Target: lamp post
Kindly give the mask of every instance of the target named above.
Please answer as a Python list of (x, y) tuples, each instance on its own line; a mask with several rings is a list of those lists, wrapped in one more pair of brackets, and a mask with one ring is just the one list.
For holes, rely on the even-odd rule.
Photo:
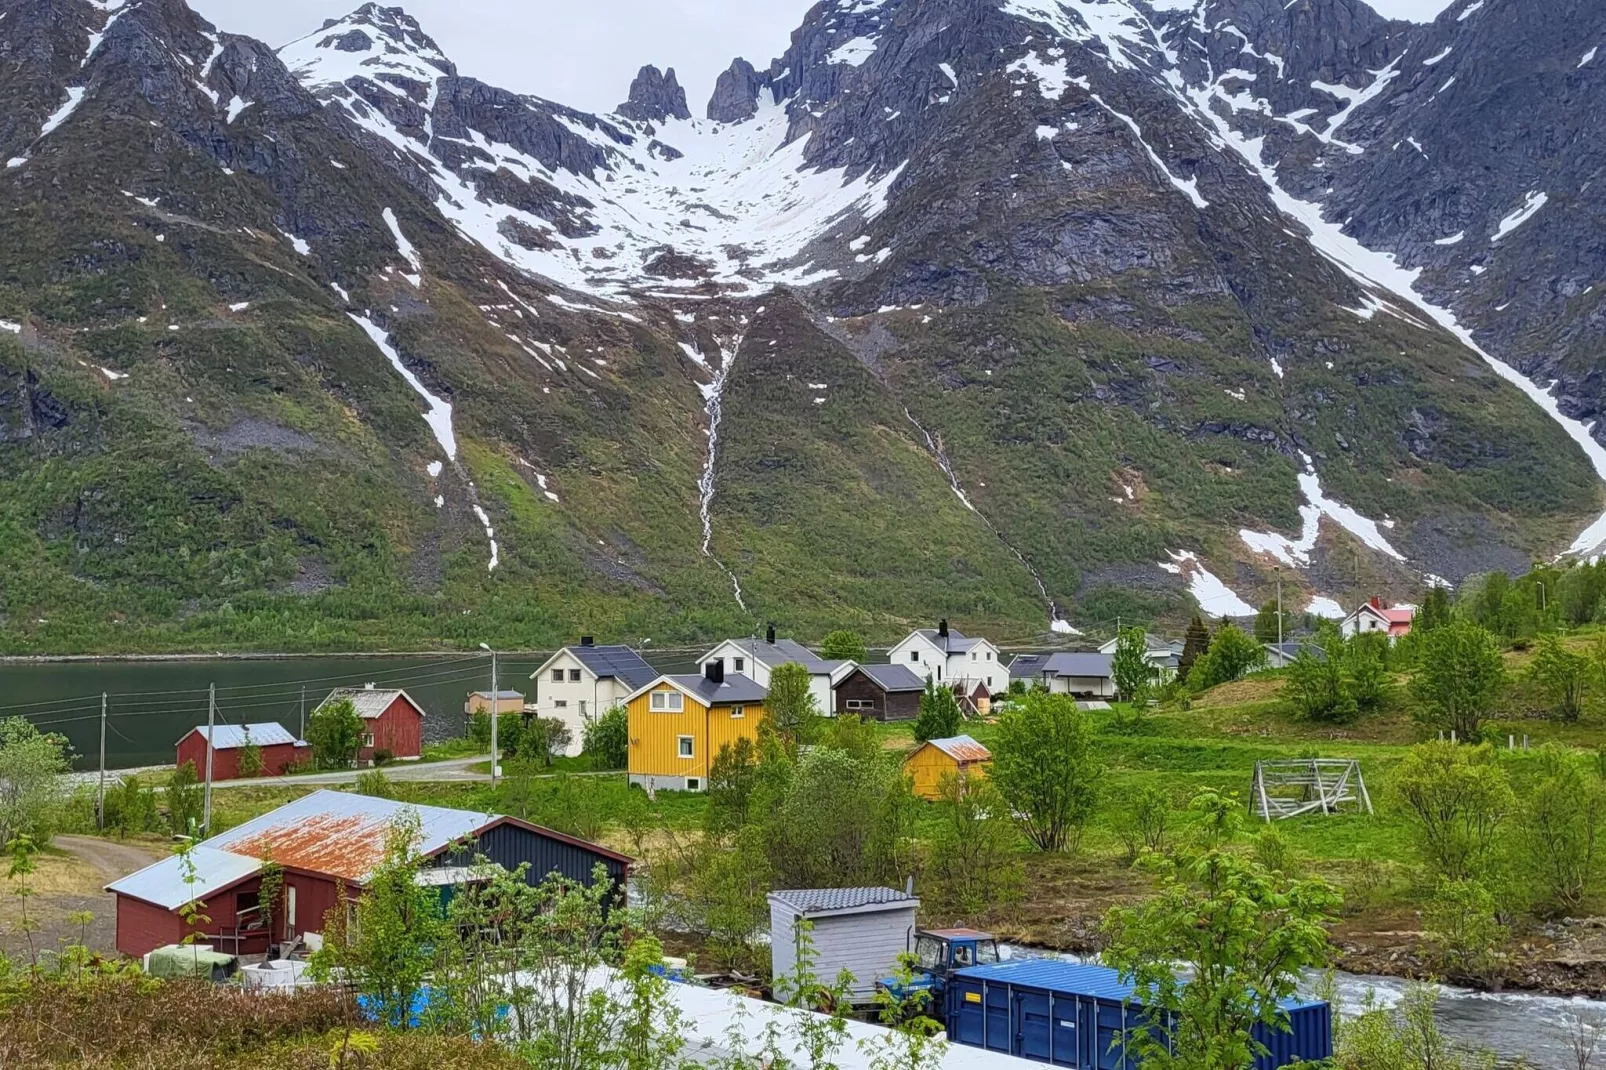
[(1275, 567), (1277, 591), (1277, 621), (1279, 657), (1284, 656), (1284, 635), (1281, 574), (1281, 565)]
[(499, 699), (497, 671), (497, 653), (485, 643), (480, 643), (480, 648), (491, 655), (491, 699), (490, 704), (491, 746), (491, 782), (494, 791), (498, 783), (499, 775), (498, 724), (499, 720)]

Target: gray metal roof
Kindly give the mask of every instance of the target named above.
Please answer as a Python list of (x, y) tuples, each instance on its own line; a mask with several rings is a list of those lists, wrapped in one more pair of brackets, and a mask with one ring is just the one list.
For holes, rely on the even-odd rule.
[(1327, 654), (1324, 648), (1313, 642), (1290, 641), (1279, 645), (1274, 643), (1264, 645), (1268, 652), (1286, 658), (1289, 662), (1297, 659), (1302, 651), (1308, 651), (1318, 662), (1325, 662)]
[[(511, 700), (521, 700), (525, 697), (523, 693), (510, 690), (502, 690), (497, 693), (497, 698), (500, 701)], [(471, 693), (471, 698), (479, 698), (490, 699), (492, 694), (488, 691), (476, 691)]]
[(634, 650), (625, 646), (574, 646), (567, 648), (568, 652), (601, 679), (615, 678), (625, 683), (632, 690), (642, 687), (656, 679), (659, 674)]
[[(216, 725), (212, 732), (212, 746), (214, 750), (229, 750), (238, 749), (249, 743), (262, 747), (285, 745), (308, 746), (304, 741), (299, 741), (278, 723), (262, 723), (241, 726), (229, 725)], [(208, 726), (198, 726), (185, 735), (186, 740), (190, 735), (199, 733), (203, 740), (208, 736)]]
[(1046, 675), (1058, 677), (1105, 678), (1113, 674), (1113, 654), (1060, 652), (1047, 655), (1021, 655), (1010, 666), (1011, 679), (1039, 679)]
[(779, 639), (774, 644), (758, 638), (746, 638), (729, 641), (734, 645), (746, 652), (753, 660), (771, 669), (790, 663), (800, 664), (813, 675), (829, 675), (835, 673), (845, 662), (823, 659), (793, 639)]
[(877, 665), (860, 665), (858, 669), (884, 691), (891, 692), (924, 691), (925, 679), (904, 665), (875, 664)]
[(767, 696), (767, 689), (745, 675), (739, 674), (727, 674), (723, 682), (717, 684), (701, 675), (686, 675), (666, 676), (662, 678), (684, 691), (695, 696), (707, 706), (736, 703), (762, 703)]
[(417, 814), (421, 826), (415, 847), (420, 855), (429, 855), (501, 819), (497, 815), (400, 802), (321, 789), (197, 845), (193, 852), (197, 882), (186, 885), (181, 858), (171, 856), (107, 886), (109, 890), (172, 910), (258, 873), (266, 857), (286, 867), (324, 874), (361, 885), (383, 859), (394, 820), (405, 811)]
[(321, 710), (332, 703), (348, 698), (362, 719), (378, 719), (399, 696), (424, 715), (423, 707), (402, 689), (363, 688), (342, 688), (332, 691), (316, 709)]
[(877, 905), (900, 906), (919, 903), (919, 899), (900, 890), (884, 887), (848, 888), (804, 890), (779, 890), (769, 893), (769, 898), (780, 902), (803, 914), (853, 910)]

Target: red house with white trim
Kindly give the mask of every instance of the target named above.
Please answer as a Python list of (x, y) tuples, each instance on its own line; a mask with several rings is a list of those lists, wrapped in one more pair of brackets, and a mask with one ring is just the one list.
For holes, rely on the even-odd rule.
[[(217, 725), (212, 729), (213, 751), (212, 758), (214, 782), (240, 778), (239, 759), (241, 750), (249, 744), (259, 748), (262, 764), (259, 776), (283, 776), (290, 767), (307, 761), (311, 755), (310, 744), (299, 740), (276, 722), (241, 726)], [(176, 765), (181, 767), (187, 762), (193, 762), (198, 776), (205, 778), (208, 726), (198, 726), (185, 735), (176, 745)]]
[[(106, 887), (116, 897), (116, 947), (124, 956), (139, 957), (193, 935), (223, 954), (265, 955), (273, 945), (324, 931), (328, 914), (343, 902), (356, 901), (383, 858), (393, 829), (404, 815), (418, 819), (419, 884), (445, 889), (489, 879), (475, 858), (512, 873), (528, 863), (527, 882), (533, 886), (554, 875), (590, 886), (600, 864), (617, 894), (622, 896), (632, 859), (609, 849), (505, 816), (410, 804), (322, 789), (287, 805), (194, 846), (186, 859), (172, 855)], [(283, 870), (283, 892), (266, 906), (261, 900), (263, 873), (270, 862)], [(210, 920), (189, 924), (182, 914), (191, 902), (205, 903), (197, 912)], [(466, 852), (453, 851), (460, 842), (469, 844)]]
[(1392, 642), (1410, 633), (1414, 622), (1415, 609), (1411, 607), (1386, 608), (1380, 598), (1374, 597), (1344, 621), (1341, 626), (1342, 635), (1349, 637), (1359, 634), (1385, 633)]
[(377, 751), (386, 751), (393, 759), (410, 760), (421, 757), (423, 743), (422, 738), (425, 713), (422, 707), (402, 689), (379, 689), (370, 684), (363, 688), (344, 688), (333, 691), (317, 708), (315, 713), (342, 699), (350, 700), (366, 726), (366, 733), (358, 755), (359, 762), (372, 762)]

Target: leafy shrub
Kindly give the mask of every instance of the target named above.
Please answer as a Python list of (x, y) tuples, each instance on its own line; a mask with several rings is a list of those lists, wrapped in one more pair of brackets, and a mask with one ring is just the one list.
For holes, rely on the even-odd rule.
[(933, 677), (928, 677), (925, 689), (920, 699), (919, 712), (914, 725), (914, 735), (917, 742), (923, 743), (933, 739), (949, 739), (959, 734), (963, 716), (952, 688), (941, 685)]
[(615, 706), (586, 724), (583, 733), (583, 751), (590, 758), (592, 766), (599, 771), (623, 769), (628, 766), (629, 736), (628, 711), (622, 706)]

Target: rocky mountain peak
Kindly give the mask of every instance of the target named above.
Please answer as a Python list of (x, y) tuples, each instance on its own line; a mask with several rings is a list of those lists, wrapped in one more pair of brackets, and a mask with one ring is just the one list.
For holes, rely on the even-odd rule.
[(311, 88), (342, 83), (355, 76), (409, 87), (431, 84), (440, 77), (457, 78), (457, 68), (415, 18), (401, 8), (368, 3), (343, 19), (327, 21), (318, 32), (283, 47), (279, 55), (304, 83)]
[(656, 66), (648, 65), (642, 68), (632, 83), (628, 100), (616, 110), (623, 117), (642, 122), (661, 122), (671, 118), (689, 120), (691, 116), (685, 91), (678, 82), (675, 70), (660, 71)]
[(757, 112), (759, 95), (769, 84), (768, 79), (761, 76), (745, 58), (737, 58), (719, 78), (707, 109), (707, 117), (714, 122), (733, 123), (752, 118)]

